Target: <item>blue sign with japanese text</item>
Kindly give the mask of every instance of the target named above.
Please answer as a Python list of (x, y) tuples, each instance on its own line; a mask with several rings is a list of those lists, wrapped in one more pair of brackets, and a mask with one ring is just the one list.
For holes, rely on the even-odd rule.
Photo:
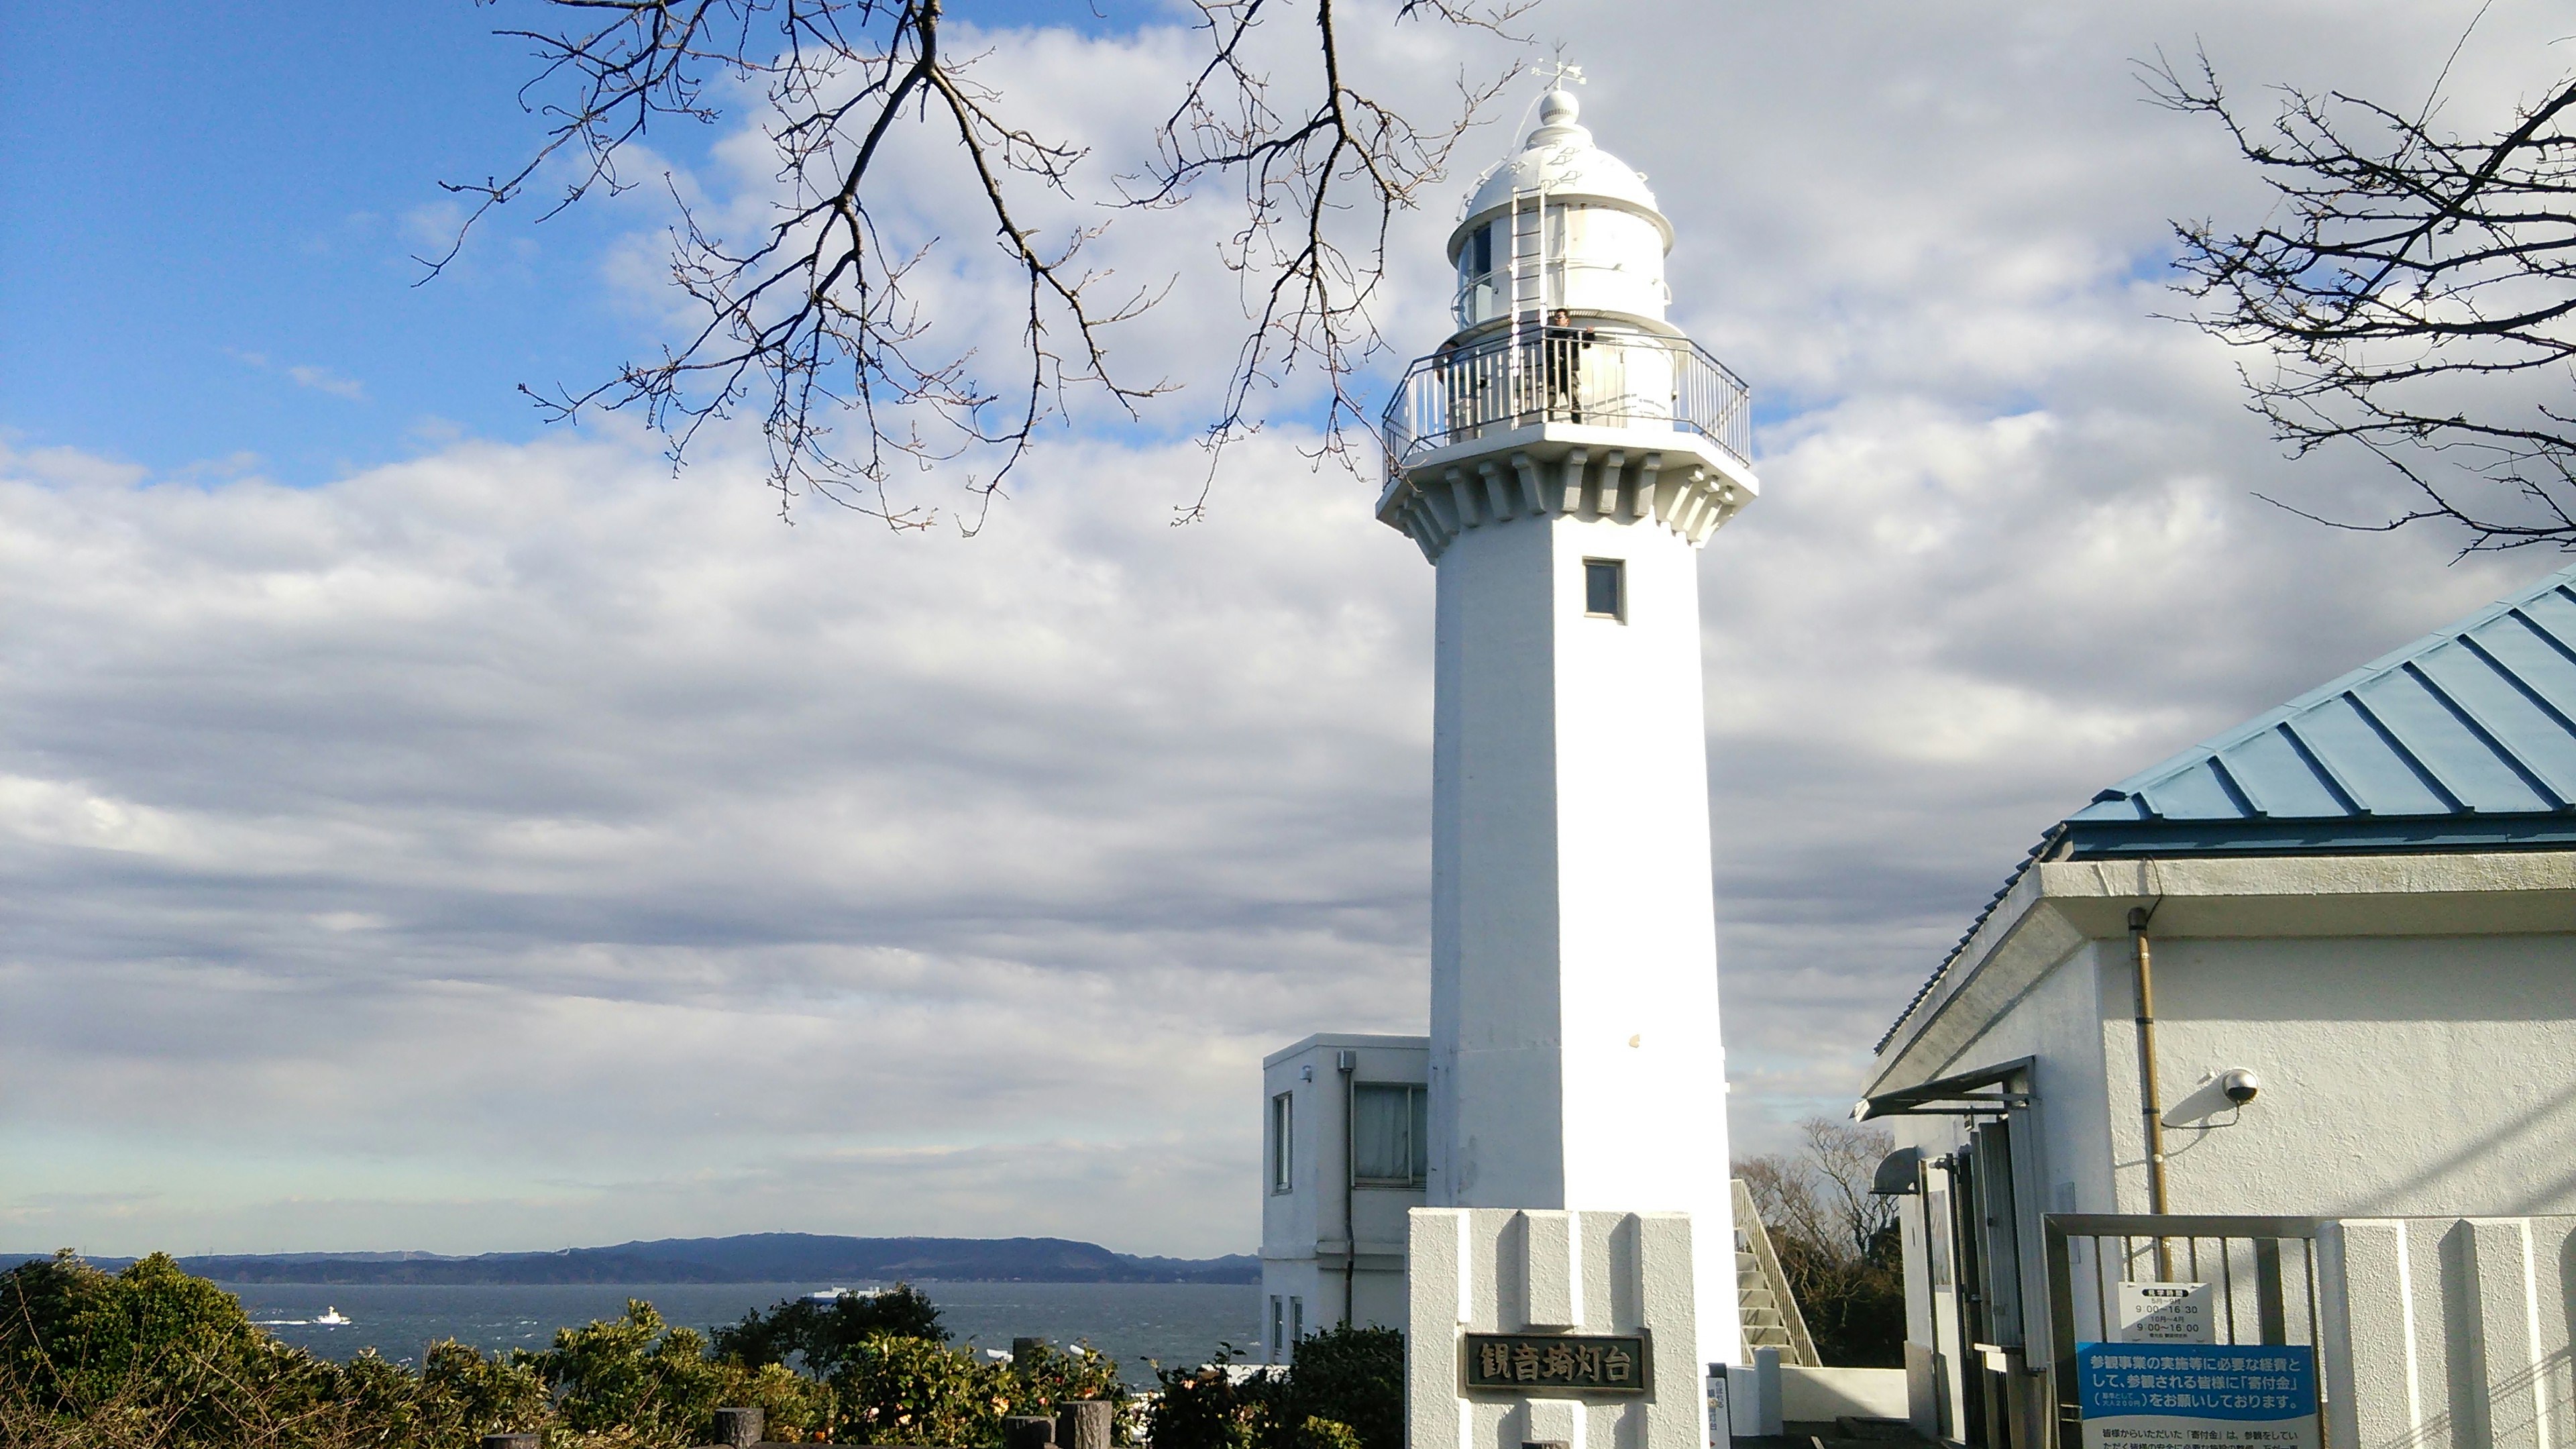
[(2229, 1446), (2259, 1446), (2263, 1449), (2315, 1449), (2318, 1444), (2316, 1363), (2313, 1348), (2307, 1346), (2084, 1343), (2077, 1346), (2076, 1373), (2086, 1449), (2225, 1449)]

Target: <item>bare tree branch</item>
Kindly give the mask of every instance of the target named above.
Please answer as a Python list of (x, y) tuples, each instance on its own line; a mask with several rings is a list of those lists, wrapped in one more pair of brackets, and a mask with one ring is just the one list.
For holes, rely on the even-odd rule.
[(2248, 125), (2203, 54), (2187, 72), (2160, 56), (2142, 72), (2157, 104), (2217, 120), (2276, 196), (2275, 220), (2246, 234), (2223, 232), (2209, 221), (2177, 223), (2183, 291), (2201, 305), (2192, 321), (2215, 336), (2272, 353), (2270, 374), (2244, 373), (2251, 406), (2298, 457), (2336, 440), (2360, 443), (2403, 477), (2423, 504), (2377, 523), (2344, 521), (2336, 525), (2380, 530), (2440, 519), (2468, 530), (2468, 551), (2550, 543), (2576, 548), (2576, 401), (2567, 395), (2576, 353), (2576, 78), (2566, 78), (2496, 135), (2466, 139), (2435, 128), (2440, 86), (2414, 116), (2339, 91), (2314, 96), (2288, 88), (2269, 127)]
[[(539, 217), (634, 184), (622, 169), (662, 124), (721, 120), (719, 99), (747, 93), (774, 156), (780, 196), (739, 241), (674, 182), (668, 280), (696, 320), (659, 353), (586, 387), (529, 393), (552, 417), (633, 408), (664, 434), (677, 464), (709, 424), (744, 412), (759, 416), (781, 511), (815, 495), (905, 529), (930, 526), (938, 511), (910, 497), (903, 472), (959, 474), (971, 500), (970, 533), (1047, 424), (1086, 399), (1129, 417), (1171, 385), (1114, 368), (1108, 333), (1163, 300), (1169, 285), (1121, 288), (1082, 259), (1106, 223), (1040, 226), (1036, 198), (1084, 203), (1075, 183), (1086, 148), (1027, 128), (945, 43), (946, 0), (544, 0), (560, 24), (502, 31), (532, 44), (540, 67), (521, 100), (549, 122), (545, 140), (515, 173), (447, 187), (475, 203), (444, 254), (420, 259), (430, 277), (447, 267), (483, 218), (551, 181), (561, 191)], [(1174, 206), (1207, 181), (1238, 183), (1246, 218), (1225, 252), (1245, 289), (1248, 332), (1205, 434), (1212, 447), (1258, 430), (1264, 397), (1302, 365), (1325, 379), (1324, 454), (1342, 453), (1344, 426), (1363, 421), (1350, 378), (1382, 346), (1368, 310), (1385, 269), (1388, 228), (1440, 175), (1458, 138), (1504, 81), (1460, 85), (1455, 118), (1421, 125), (1355, 81), (1342, 13), (1354, 0), (1193, 0), (1210, 52), (1155, 135), (1157, 165), (1104, 198), (1113, 209)], [(985, 360), (956, 340), (972, 319), (941, 315), (918, 284), (944, 240), (882, 221), (883, 204), (918, 179), (887, 158), (898, 149), (935, 156), (978, 202), (994, 246), (1017, 279), (1015, 356)], [(1285, 82), (1255, 56), (1260, 25), (1282, 9), (1313, 19), (1312, 75)], [(1394, 16), (1500, 32), (1536, 0), (1399, 0)], [(1201, 515), (1205, 484), (1182, 518)]]
[[(1251, 321), (1219, 413), (1205, 429), (1212, 452), (1260, 427), (1256, 401), (1303, 365), (1318, 370), (1327, 385), (1322, 452), (1346, 458), (1347, 426), (1369, 424), (1349, 381), (1384, 345), (1368, 310), (1386, 270), (1386, 243), (1396, 215), (1419, 205), (1427, 188), (1444, 176), (1453, 149), (1477, 115), (1517, 73), (1517, 67), (1477, 83), (1460, 76), (1456, 117), (1439, 127), (1421, 126), (1352, 85), (1334, 0), (1313, 0), (1317, 69), (1312, 104), (1293, 110), (1273, 100), (1277, 82), (1249, 59), (1250, 41), (1276, 0), (1193, 0), (1213, 53), (1162, 128), (1160, 167), (1130, 204), (1164, 205), (1207, 177), (1230, 176), (1240, 187), (1246, 222), (1230, 241), (1226, 262), (1243, 278)], [(1503, 34), (1536, 0), (1505, 0), (1483, 7), (1454, 0), (1403, 0), (1398, 20), (1422, 17)], [(1355, 247), (1342, 243), (1343, 212), (1355, 212)], [(1204, 485), (1197, 501), (1181, 510), (1181, 522), (1199, 517), (1207, 496)]]

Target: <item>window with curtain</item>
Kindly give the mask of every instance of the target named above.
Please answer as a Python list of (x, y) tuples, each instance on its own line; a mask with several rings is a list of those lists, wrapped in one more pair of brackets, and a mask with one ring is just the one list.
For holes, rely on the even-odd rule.
[(1353, 1087), (1353, 1164), (1355, 1181), (1367, 1184), (1420, 1186), (1427, 1176), (1427, 1091), (1422, 1085), (1407, 1084), (1359, 1083)]
[(1271, 1099), (1270, 1143), (1271, 1155), (1271, 1188), (1274, 1193), (1287, 1193), (1293, 1186), (1294, 1144), (1293, 1093), (1279, 1093)]

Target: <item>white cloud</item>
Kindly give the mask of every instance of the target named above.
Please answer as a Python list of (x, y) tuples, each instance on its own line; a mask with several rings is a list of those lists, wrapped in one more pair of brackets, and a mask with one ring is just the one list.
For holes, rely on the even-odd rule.
[[(1426, 938), (1430, 570), (1367, 516), (1367, 486), (1307, 467), (1285, 435), (1229, 455), (1211, 524), (1166, 528), (1203, 466), (1195, 450), (1069, 438), (1040, 453), (984, 538), (897, 537), (822, 510), (780, 527), (747, 460), (713, 454), (678, 476), (615, 433), (523, 449), (447, 441), (430, 457), (298, 492), (246, 476), (176, 487), (70, 450), (0, 456), (0, 1147), (0, 1222), (21, 1245), (488, 1248), (733, 1230), (1064, 1232), (1146, 1252), (1249, 1247), (1258, 1055), (1308, 1029), (1418, 1029)], [(1677, 310), (1763, 397), (1763, 499), (1708, 547), (1703, 575), (1728, 1034), (1740, 1150), (1776, 1145), (1781, 1123), (1849, 1098), (1875, 1036), (2039, 830), (2107, 783), (2496, 595), (2548, 559), (2449, 561), (2450, 538), (2332, 533), (2251, 500), (2255, 488), (2368, 508), (2382, 483), (2355, 459), (2283, 463), (2240, 408), (2229, 356), (2156, 312), (2165, 217), (2262, 206), (2215, 136), (2137, 102), (2129, 59), (2202, 36), (2243, 93), (2272, 78), (2416, 95), (2466, 15), (1876, 6), (1723, 9), (1677, 2), (1542, 10), (1585, 40), (1587, 122), (1650, 175), (1678, 226)], [(1198, 379), (1226, 359), (1232, 285), (1206, 263), (1222, 219), (1198, 212), (1113, 232), (1104, 261), (1195, 289), (1124, 336), (1140, 370)], [(1157, 34), (1127, 45), (1051, 39), (991, 68), (1053, 124), (1114, 134), (1181, 50)], [(2532, 8), (2492, 15), (2462, 63), (2464, 128), (2549, 66)], [(1427, 350), (1446, 299), (1443, 206), (1406, 223), (1392, 335)], [(1390, 42), (1427, 98), (1450, 71)]]
[(1389, 1029), (1417, 1018), (1425, 681), (1405, 663), (1427, 630), (1427, 576), (1402, 539), (1375, 536), (1361, 500), (1272, 444), (1241, 455), (1261, 482), (1214, 527), (1165, 527), (1164, 489), (1196, 454), (1059, 453), (992, 535), (974, 542), (775, 522), (746, 471), (719, 461), (674, 478), (652, 455), (604, 446), (464, 448), (313, 491), (10, 482), (0, 504), (15, 657), (31, 662), (12, 687), (0, 835), (12, 888), (6, 1126), (24, 1194), (99, 1190), (97, 1156), (34, 1150), (66, 1136), (121, 1145), (121, 1170), (196, 1185), (119, 1218), (119, 1233), (238, 1218), (247, 1235), (273, 1200), (350, 1201), (340, 1233), (368, 1241), (406, 1189), (497, 1200), (436, 1232), (441, 1244), (490, 1240), (529, 1193), (578, 1204), (598, 1233), (771, 1225), (909, 1231), (906, 1153), (932, 1151), (943, 1183), (981, 1162), (993, 1195), (959, 1221), (1211, 1251), (1242, 1245), (1249, 1213), (1191, 1195), (1161, 1213), (1095, 1196), (1046, 1204), (1012, 1187), (994, 1152), (1025, 1143), (1123, 1181), (1224, 1158), (1245, 1062), (1303, 1012)]
[(277, 364), (266, 353), (236, 350), (230, 352), (236, 359), (259, 371), (281, 373), (297, 386), (355, 402), (367, 401), (366, 389), (361, 382), (338, 374), (327, 368), (311, 364)]
[(300, 364), (285, 367), (286, 375), (297, 385), (352, 401), (366, 401), (366, 394), (363, 384), (353, 379), (342, 377), (322, 367)]

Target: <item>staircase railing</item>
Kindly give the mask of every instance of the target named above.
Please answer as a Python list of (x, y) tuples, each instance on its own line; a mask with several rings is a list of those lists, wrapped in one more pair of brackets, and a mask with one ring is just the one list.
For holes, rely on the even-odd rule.
[[(1799, 1366), (1821, 1367), (1819, 1355), (1747, 1184), (1741, 1179), (1733, 1179), (1732, 1190), (1735, 1233), (1753, 1259), (1762, 1284), (1778, 1308), (1788, 1341), (1783, 1347), (1785, 1361)], [(1753, 1345), (1748, 1334), (1748, 1352)]]

